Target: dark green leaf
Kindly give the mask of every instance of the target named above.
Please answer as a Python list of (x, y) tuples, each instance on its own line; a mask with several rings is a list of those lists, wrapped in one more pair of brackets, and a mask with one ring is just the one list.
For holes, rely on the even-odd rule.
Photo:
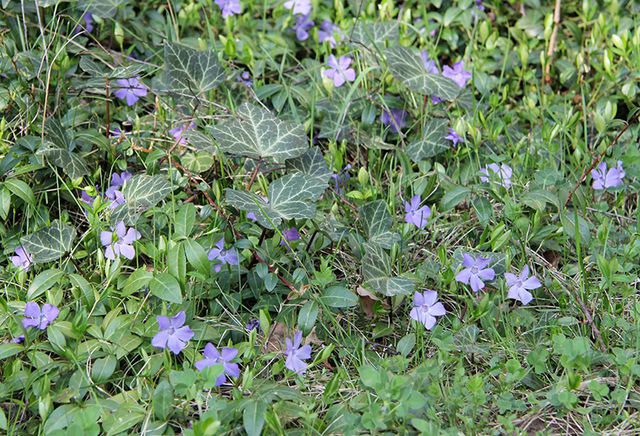
[(260, 436), (264, 425), (267, 408), (267, 404), (262, 401), (250, 399), (245, 402), (243, 413), (243, 424), (248, 436)]
[(151, 294), (163, 300), (177, 304), (181, 304), (183, 300), (179, 283), (171, 274), (165, 273), (159, 273), (149, 282), (149, 287)]
[(213, 50), (199, 51), (176, 43), (166, 42), (164, 49), (164, 72), (161, 90), (179, 97), (192, 98), (202, 98), (206, 92), (218, 86), (224, 78), (224, 71), (218, 60), (217, 55)]
[(74, 227), (56, 220), (52, 222), (50, 227), (44, 228), (34, 233), (21, 238), (21, 243), (26, 250), (32, 257), (34, 263), (41, 263), (48, 262), (59, 259), (67, 252), (71, 250), (73, 241), (76, 235), (76, 231)]
[(358, 304), (359, 299), (357, 295), (341, 285), (334, 285), (324, 290), (324, 291), (321, 297), (323, 303), (329, 307), (340, 308), (352, 307)]
[(450, 148), (448, 142), (445, 138), (447, 132), (448, 120), (438, 118), (434, 118), (427, 121), (422, 130), (422, 137), (408, 145), (406, 151), (408, 155), (415, 163), (425, 159), (437, 156)]

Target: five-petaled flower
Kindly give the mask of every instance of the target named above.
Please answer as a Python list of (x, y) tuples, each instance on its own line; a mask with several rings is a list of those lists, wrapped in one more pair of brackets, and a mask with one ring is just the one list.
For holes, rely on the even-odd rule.
[(292, 227), (286, 229), (282, 231), (283, 238), (284, 239), (280, 241), (280, 245), (287, 245), (288, 242), (291, 242), (296, 241), (301, 239), (301, 237), (296, 227)]
[(488, 267), (491, 261), (491, 258), (476, 257), (476, 258), (466, 253), (463, 256), (462, 266), (465, 268), (459, 272), (455, 277), (456, 281), (470, 285), (474, 293), (477, 292), (485, 287), (485, 283), (482, 281), (492, 281), (495, 277), (495, 273), (494, 269)]
[(440, 73), (437, 66), (434, 60), (430, 59), (430, 58), (427, 51), (423, 50), (421, 54), (422, 59), (424, 68), (426, 69), (427, 73), (436, 75)]
[(286, 338), (286, 347), (285, 354), (286, 358), (285, 363), (286, 368), (300, 375), (305, 374), (308, 364), (304, 361), (311, 357), (311, 345), (305, 345), (301, 347), (302, 341), (302, 331), (296, 331), (293, 339)]
[(123, 79), (117, 79), (114, 95), (121, 100), (125, 100), (128, 106), (133, 106), (141, 97), (145, 97), (147, 94), (147, 87), (139, 81), (139, 77), (133, 77), (135, 78)]
[(456, 147), (458, 143), (464, 143), (464, 139), (454, 130), (455, 129), (449, 128), (449, 134), (444, 138), (452, 141), (454, 147)]
[(173, 128), (169, 130), (169, 132), (177, 142), (180, 145), (184, 145), (188, 142), (184, 134), (188, 131), (194, 129), (196, 126), (194, 122), (191, 123), (180, 125)]
[(171, 318), (164, 316), (157, 316), (156, 318), (159, 328), (158, 333), (153, 337), (151, 342), (154, 347), (163, 349), (168, 348), (173, 353), (177, 355), (186, 347), (187, 343), (194, 335), (194, 333), (189, 326), (185, 326), (186, 315), (184, 311), (181, 311)]
[(235, 14), (241, 14), (241, 6), (239, 0), (215, 0), (216, 5), (219, 7), (222, 13), (222, 17), (225, 18)]
[(15, 251), (16, 255), (11, 257), (11, 261), (13, 265), (25, 271), (29, 270), (33, 261), (31, 256), (26, 250), (23, 246), (18, 246)]
[(527, 305), (533, 298), (532, 294), (528, 291), (536, 289), (542, 286), (539, 280), (534, 276), (529, 277), (530, 273), (528, 266), (525, 266), (522, 270), (519, 276), (511, 273), (505, 273), (505, 277), (508, 288), (509, 286), (508, 294), (508, 298), (514, 299), (520, 301), (523, 305)]
[(318, 30), (318, 39), (320, 43), (329, 42), (331, 48), (335, 48), (336, 45), (335, 32), (340, 32), (339, 27), (334, 25), (330, 20), (324, 19)]
[(380, 119), (383, 124), (390, 127), (393, 132), (397, 133), (406, 126), (406, 123), (409, 113), (403, 109), (397, 108), (393, 108), (389, 110), (383, 110)]
[(472, 76), (470, 72), (466, 71), (464, 68), (464, 61), (461, 61), (454, 63), (453, 67), (445, 66), (444, 65), (442, 75), (454, 81), (460, 88), (464, 88), (468, 80), (470, 80)]
[(59, 309), (55, 306), (50, 304), (44, 304), (41, 310), (38, 304), (34, 302), (27, 302), (25, 306), (24, 315), (22, 322), (24, 328), (34, 327), (41, 330), (45, 330), (49, 324), (53, 322), (57, 317), (59, 313)]
[(307, 40), (309, 36), (309, 32), (314, 25), (314, 21), (309, 18), (309, 15), (300, 15), (296, 17), (296, 22), (294, 28), (298, 41), (303, 41)]
[(203, 353), (203, 358), (195, 363), (195, 367), (200, 371), (207, 367), (219, 364), (223, 365), (223, 372), (216, 380), (216, 386), (220, 386), (226, 382), (228, 376), (236, 378), (240, 376), (240, 369), (237, 363), (232, 363), (232, 361), (237, 355), (239, 351), (235, 348), (223, 348), (219, 351), (212, 343), (206, 343)]
[(217, 243), (216, 241), (215, 247), (210, 250), (208, 254), (208, 259), (211, 261), (218, 261), (214, 266), (214, 272), (220, 272), (223, 264), (234, 265), (238, 265), (239, 261), (238, 254), (235, 248), (231, 248), (226, 251), (224, 247), (225, 243), (224, 238), (221, 238)]
[(437, 302), (438, 294), (436, 291), (426, 290), (423, 293), (415, 292), (413, 302), (414, 306), (410, 313), (410, 317), (416, 321), (422, 323), (427, 330), (431, 330), (436, 323), (436, 317), (442, 316), (446, 314), (446, 311), (442, 303)]
[(422, 229), (427, 225), (427, 221), (431, 214), (430, 208), (427, 205), (420, 207), (421, 199), (419, 195), (414, 195), (409, 202), (403, 201), (405, 209), (405, 222), (413, 224), (419, 228)]
[(125, 199), (120, 189), (122, 188), (125, 182), (129, 180), (133, 175), (127, 171), (125, 171), (119, 174), (117, 173), (112, 173), (111, 181), (110, 185), (105, 192), (105, 197), (112, 201), (109, 205), (109, 209), (114, 209), (119, 206), (125, 203)]
[(347, 81), (354, 81), (356, 77), (355, 69), (349, 67), (351, 66), (352, 59), (346, 56), (341, 56), (338, 60), (334, 55), (330, 55), (327, 62), (329, 66), (329, 69), (323, 70), (323, 75), (333, 81), (335, 87), (340, 87)]
[(617, 166), (607, 170), (607, 166), (606, 162), (602, 162), (594, 169), (590, 173), (593, 179), (593, 189), (600, 190), (617, 187), (623, 184), (623, 179), (626, 175), (621, 161), (617, 161)]
[(291, 10), (294, 15), (309, 15), (311, 11), (311, 0), (289, 0), (284, 3), (284, 8)]
[(121, 255), (130, 260), (135, 257), (135, 250), (133, 246), (133, 242), (141, 238), (141, 234), (136, 229), (132, 228), (127, 229), (123, 221), (119, 221), (116, 225), (115, 230), (115, 241), (114, 238), (114, 232), (106, 231), (102, 231), (100, 235), (101, 244), (105, 247), (105, 256), (107, 259), (114, 260)]
[(484, 176), (480, 176), (481, 181), (485, 183), (492, 179), (495, 179), (496, 183), (508, 189), (511, 185), (511, 179), (513, 172), (512, 168), (505, 164), (499, 164), (493, 163), (488, 165), (484, 168), (480, 169), (480, 172), (484, 174)]

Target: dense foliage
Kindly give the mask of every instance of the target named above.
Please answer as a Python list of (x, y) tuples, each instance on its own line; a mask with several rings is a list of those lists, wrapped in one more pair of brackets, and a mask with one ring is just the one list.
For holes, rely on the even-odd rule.
[(638, 87), (640, 83), (640, 5), (634, 1), (444, 0), (196, 0), (182, 1), (78, 0), (0, 1), (0, 267), (0, 432), (12, 434), (449, 434), (588, 433), (630, 434), (640, 428), (640, 304), (637, 291), (640, 249)]

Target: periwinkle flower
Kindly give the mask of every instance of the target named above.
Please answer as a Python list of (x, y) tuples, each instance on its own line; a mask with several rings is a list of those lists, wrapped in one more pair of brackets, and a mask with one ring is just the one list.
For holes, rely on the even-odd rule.
[(434, 60), (430, 59), (430, 58), (427, 51), (424, 49), (421, 53), (423, 64), (427, 72), (427, 73), (436, 75), (440, 73), (437, 66)]
[(464, 88), (468, 80), (470, 80), (472, 76), (470, 72), (466, 71), (464, 68), (464, 61), (461, 61), (454, 63), (453, 67), (445, 66), (444, 65), (442, 75), (454, 81), (460, 88)]
[(238, 254), (235, 248), (231, 248), (226, 251), (224, 247), (225, 243), (224, 238), (221, 238), (215, 245), (215, 247), (210, 250), (208, 254), (208, 258), (210, 261), (214, 261), (218, 262), (214, 266), (214, 272), (220, 272), (223, 265), (227, 264), (230, 265), (238, 265), (239, 261)]
[(416, 321), (422, 323), (427, 330), (431, 330), (436, 325), (436, 317), (443, 316), (447, 313), (442, 303), (437, 302), (438, 294), (436, 291), (426, 290), (423, 293), (415, 292), (413, 302), (414, 306), (410, 313), (410, 317)]
[(333, 24), (330, 20), (324, 19), (318, 30), (318, 39), (320, 43), (329, 42), (331, 48), (335, 48), (336, 44), (335, 33), (337, 30), (339, 33), (339, 28)]
[(94, 29), (92, 13), (88, 12), (87, 12), (83, 14), (81, 18), (83, 19), (84, 23), (84, 28), (80, 25), (77, 26), (74, 30), (74, 34), (78, 34), (84, 30), (88, 33), (92, 33), (93, 29)]
[(296, 18), (296, 22), (294, 26), (294, 30), (296, 34), (296, 38), (301, 42), (307, 40), (309, 36), (309, 32), (314, 25), (314, 21), (309, 19), (309, 15), (298, 15)]
[(20, 344), (24, 342), (25, 338), (25, 336), (23, 335), (19, 335), (19, 336), (12, 338), (11, 342), (13, 343)]
[(351, 66), (352, 59), (346, 56), (341, 56), (338, 60), (334, 55), (330, 55), (327, 62), (329, 66), (329, 69), (324, 70), (322, 74), (333, 81), (335, 87), (340, 87), (347, 81), (354, 81), (356, 77), (355, 69), (349, 67)]
[(83, 190), (81, 193), (80, 201), (81, 201), (89, 206), (93, 206), (93, 203), (96, 197), (97, 196), (92, 196), (87, 193), (87, 192)]
[(484, 168), (480, 169), (481, 173), (485, 174), (484, 176), (480, 176), (480, 178), (483, 183), (487, 183), (491, 179), (495, 179), (497, 183), (504, 187), (508, 189), (511, 185), (511, 179), (513, 172), (512, 168), (505, 164), (499, 164), (493, 163), (488, 165)]
[[(247, 219), (249, 219), (252, 221), (256, 222), (258, 219), (254, 212), (248, 212), (246, 215)], [(268, 198), (264, 196), (260, 196), (260, 197), (265, 204), (268, 204), (269, 202)]]
[(11, 256), (11, 261), (13, 265), (25, 271), (29, 270), (33, 261), (32, 257), (26, 250), (23, 246), (16, 247), (15, 256)]
[(226, 382), (228, 376), (236, 378), (240, 376), (240, 369), (237, 363), (232, 363), (232, 361), (238, 354), (238, 350), (235, 348), (222, 348), (220, 352), (212, 343), (206, 343), (203, 353), (203, 358), (195, 363), (195, 366), (200, 372), (207, 367), (219, 364), (223, 366), (223, 372), (216, 380), (216, 386), (220, 386)]
[(351, 164), (347, 164), (339, 173), (335, 173), (331, 175), (331, 179), (334, 184), (334, 189), (339, 195), (343, 195), (344, 189), (350, 178), (348, 171), (352, 168)]
[(454, 130), (455, 129), (449, 128), (449, 132), (447, 136), (445, 136), (445, 139), (452, 141), (454, 147), (456, 147), (458, 143), (463, 143), (464, 139)]
[(105, 193), (105, 197), (112, 201), (108, 208), (113, 209), (120, 205), (124, 204), (126, 202), (124, 196), (120, 190), (124, 185), (125, 182), (129, 180), (133, 175), (127, 171), (125, 171), (119, 174), (115, 173), (112, 174), (110, 186), (107, 189)]
[(293, 339), (287, 338), (285, 340), (286, 344), (285, 357), (286, 355), (285, 367), (299, 375), (303, 375), (306, 371), (308, 365), (305, 361), (311, 357), (311, 346), (307, 345), (301, 346), (303, 337), (301, 331), (296, 331)]
[(240, 0), (215, 0), (216, 5), (219, 7), (222, 13), (222, 17), (225, 18), (237, 14), (241, 14), (241, 9)]
[(173, 128), (168, 131), (179, 145), (186, 145), (187, 141), (186, 137), (184, 136), (185, 132), (196, 128), (195, 122), (191, 122), (191, 123), (180, 125)]
[(402, 109), (397, 108), (393, 108), (388, 111), (383, 109), (380, 119), (383, 124), (390, 127), (393, 132), (397, 133), (406, 126), (406, 122), (408, 117), (408, 112)]
[(252, 319), (245, 325), (245, 329), (247, 332), (251, 332), (252, 330), (256, 330), (260, 331), (260, 324), (258, 319)]
[(494, 269), (488, 267), (492, 258), (474, 257), (466, 253), (463, 256), (462, 266), (465, 268), (459, 272), (455, 277), (456, 281), (466, 284), (471, 286), (473, 292), (477, 292), (485, 287), (485, 283), (482, 281), (492, 281), (495, 277), (495, 273)]
[(526, 265), (522, 270), (519, 276), (512, 273), (505, 273), (505, 277), (508, 288), (509, 286), (508, 294), (508, 298), (520, 301), (523, 305), (527, 305), (533, 298), (532, 294), (528, 291), (536, 289), (542, 286), (539, 280), (534, 276), (529, 277), (530, 273), (529, 267)]
[(57, 317), (59, 313), (59, 309), (55, 306), (50, 304), (44, 304), (41, 310), (37, 303), (33, 302), (27, 302), (25, 306), (24, 315), (22, 322), (24, 328), (34, 327), (40, 330), (45, 330), (49, 324), (51, 324)]
[(181, 311), (171, 318), (164, 316), (157, 316), (156, 318), (159, 328), (159, 332), (153, 337), (151, 342), (154, 347), (163, 349), (168, 348), (173, 353), (177, 355), (186, 347), (187, 343), (194, 335), (194, 333), (189, 326), (185, 326), (186, 315), (184, 311)]
[(476, 6), (478, 10), (483, 11), (485, 10), (485, 7), (483, 3), (483, 0), (475, 0)]
[(423, 229), (427, 224), (428, 219), (432, 213), (430, 209), (427, 205), (420, 207), (421, 199), (419, 195), (413, 196), (409, 202), (403, 201), (405, 209), (405, 222), (412, 224), (421, 229)]
[(301, 237), (296, 227), (292, 227), (286, 229), (282, 231), (282, 234), (284, 239), (280, 241), (280, 245), (288, 245), (287, 243), (299, 240), (301, 239)]
[(141, 238), (141, 234), (136, 229), (132, 228), (127, 229), (123, 221), (119, 221), (116, 225), (115, 230), (115, 241), (114, 238), (114, 232), (106, 231), (102, 231), (100, 235), (101, 244), (105, 247), (105, 256), (107, 259), (114, 260), (119, 256), (123, 256), (131, 261), (135, 256), (135, 250), (132, 243)]
[(593, 180), (593, 189), (600, 190), (617, 187), (623, 184), (623, 179), (626, 175), (621, 161), (617, 161), (617, 166), (607, 170), (607, 166), (606, 162), (602, 162), (594, 169), (590, 173)]
[(253, 83), (252, 80), (250, 73), (247, 71), (245, 71), (241, 73), (242, 74), (238, 77), (238, 81), (248, 87), (251, 87)]
[(144, 84), (140, 82), (139, 77), (133, 77), (135, 78), (123, 79), (117, 79), (114, 94), (118, 98), (126, 101), (127, 106), (133, 106), (141, 97), (145, 97), (147, 94), (147, 88)]
[(311, 0), (289, 0), (284, 3), (284, 7), (289, 10), (292, 10), (293, 15), (309, 15), (311, 11)]

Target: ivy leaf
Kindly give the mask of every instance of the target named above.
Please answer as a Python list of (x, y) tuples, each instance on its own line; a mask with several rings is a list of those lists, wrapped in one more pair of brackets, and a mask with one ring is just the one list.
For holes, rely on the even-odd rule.
[(327, 185), (317, 178), (309, 177), (301, 173), (295, 173), (283, 177), (272, 182), (268, 190), (268, 203), (255, 193), (230, 189), (226, 189), (226, 202), (241, 210), (254, 213), (259, 223), (267, 228), (272, 229), (279, 225), (283, 220), (313, 218), (316, 212), (315, 202), (324, 191)]
[(167, 42), (164, 47), (164, 73), (161, 85), (161, 91), (181, 97), (198, 98), (221, 83), (224, 77), (224, 71), (218, 60), (216, 53), (212, 50), (200, 51), (179, 44)]
[(54, 118), (50, 118), (46, 121), (45, 128), (45, 140), (41, 147), (37, 152), (37, 154), (45, 156), (48, 162), (62, 169), (64, 173), (73, 179), (89, 174), (89, 170), (83, 158), (76, 153), (73, 153), (73, 145), (67, 135), (66, 131), (58, 120)]
[(126, 0), (80, 0), (78, 3), (78, 9), (85, 11), (90, 11), (94, 15), (103, 19), (112, 18), (116, 13), (118, 9), (126, 4)]
[(390, 277), (391, 273), (391, 258), (380, 245), (373, 243), (365, 243), (365, 255), (362, 260), (362, 272), (364, 279), (364, 286), (378, 293), (386, 296), (405, 295), (410, 295), (414, 290), (414, 284), (411, 280), (401, 277)]
[(31, 256), (34, 263), (41, 263), (53, 261), (59, 259), (67, 252), (71, 250), (73, 241), (76, 235), (76, 229), (73, 227), (58, 220), (54, 220), (49, 227), (44, 228), (34, 233), (21, 238), (22, 245)]
[(462, 89), (452, 80), (443, 76), (428, 73), (423, 64), (423, 61), (418, 51), (403, 47), (397, 46), (385, 50), (388, 66), (393, 76), (405, 84), (411, 90), (424, 95), (437, 96), (446, 100), (452, 101), (457, 97)]
[(329, 180), (332, 174), (327, 165), (321, 152), (318, 147), (313, 147), (300, 156), (286, 161), (287, 169), (292, 172), (296, 171), (304, 174), (310, 177), (317, 178), (319, 181), (328, 185)]
[(361, 45), (366, 47), (379, 46), (383, 45), (385, 41), (395, 42), (399, 40), (399, 26), (397, 21), (385, 21), (381, 22), (377, 21), (357, 21), (351, 35), (351, 41), (356, 44)]
[(434, 118), (427, 121), (423, 129), (421, 138), (409, 144), (406, 150), (409, 157), (415, 162), (419, 162), (427, 158), (434, 157), (449, 149), (449, 145), (445, 139), (447, 132), (448, 120), (438, 118)]
[(154, 206), (168, 195), (172, 191), (172, 186), (164, 177), (156, 175), (153, 176), (144, 174), (134, 176), (126, 182), (122, 190), (126, 203), (120, 206), (113, 211), (110, 222), (115, 223), (122, 221), (127, 225), (132, 225), (136, 223), (142, 213)]
[(255, 159), (272, 159), (278, 163), (283, 163), (287, 160), (300, 156), (309, 148), (308, 140), (303, 126), (280, 120), (269, 111), (261, 107), (248, 103), (244, 103), (239, 106), (235, 117), (213, 127), (212, 134), (219, 143), (222, 150), (233, 155), (243, 156)]
[(392, 223), (392, 217), (389, 212), (386, 202), (382, 200), (377, 200), (364, 205), (360, 210), (360, 216), (369, 242), (377, 244), (384, 248), (389, 249), (395, 242), (399, 241), (400, 237), (397, 233), (391, 231)]

